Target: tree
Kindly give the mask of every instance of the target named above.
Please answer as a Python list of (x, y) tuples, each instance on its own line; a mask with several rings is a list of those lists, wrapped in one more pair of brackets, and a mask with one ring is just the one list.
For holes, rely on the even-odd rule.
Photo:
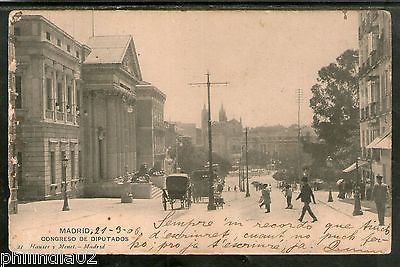
[[(314, 151), (313, 155), (318, 154), (315, 158), (324, 161), (329, 154), (338, 163), (343, 166), (356, 157), (358, 150), (353, 148), (359, 146), (359, 117), (358, 94), (358, 51), (352, 50), (347, 50), (337, 58), (335, 63), (332, 63), (320, 69), (318, 73), (317, 83), (312, 86), (311, 90), (313, 95), (310, 101), (310, 107), (314, 110), (312, 126), (323, 143), (322, 147), (318, 147), (318, 151)], [(352, 146), (352, 150), (348, 149)]]

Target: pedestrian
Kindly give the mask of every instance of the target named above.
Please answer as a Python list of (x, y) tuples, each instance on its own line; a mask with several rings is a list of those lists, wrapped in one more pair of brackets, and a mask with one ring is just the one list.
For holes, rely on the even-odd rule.
[(235, 184), (234, 189), (234, 191), (237, 192), (237, 186)]
[(285, 194), (287, 205), (285, 209), (292, 209), (292, 207), (293, 207), (291, 202), (292, 198), (292, 190), (290, 185), (288, 184), (286, 185)]
[(311, 201), (311, 197), (312, 199), (314, 204), (316, 204), (314, 195), (312, 190), (308, 183), (308, 179), (306, 176), (302, 178), (303, 185), (301, 189), (300, 193), (296, 199), (297, 200), (301, 198), (301, 200), (304, 204), (300, 218), (298, 219), (301, 223), (303, 219), (306, 212), (307, 210), (309, 214), (313, 219), (312, 223), (313, 222), (317, 222), (317, 218), (316, 217), (312, 211), (310, 206), (309, 205)]
[(379, 225), (384, 227), (384, 219), (386, 206), (386, 202), (388, 198), (388, 186), (382, 182), (383, 177), (382, 176), (378, 174), (376, 177), (377, 184), (376, 182), (374, 186), (372, 193), (372, 198), (375, 202), (378, 214)]
[(270, 211), (270, 207), (271, 201), (270, 192), (272, 192), (268, 189), (268, 185), (266, 184), (264, 184), (262, 191), (262, 203), (260, 205), (261, 208), (264, 204), (266, 209), (265, 213), (269, 213)]

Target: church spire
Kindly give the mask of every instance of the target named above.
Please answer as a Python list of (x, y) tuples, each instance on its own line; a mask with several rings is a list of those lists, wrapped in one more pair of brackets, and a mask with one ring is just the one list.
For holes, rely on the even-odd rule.
[(224, 109), (223, 104), (221, 104), (221, 107), (219, 113), (219, 120), (220, 122), (227, 121), (227, 118), (226, 113)]

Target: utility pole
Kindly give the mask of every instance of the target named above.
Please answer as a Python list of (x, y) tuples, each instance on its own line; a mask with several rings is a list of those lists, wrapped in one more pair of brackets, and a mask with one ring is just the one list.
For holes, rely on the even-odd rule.
[(207, 208), (209, 210), (216, 210), (216, 207), (214, 201), (214, 175), (213, 171), (212, 150), (212, 145), (211, 112), (211, 102), (210, 93), (211, 85), (228, 85), (228, 83), (226, 82), (210, 82), (210, 73), (208, 72), (206, 73), (207, 79), (206, 83), (189, 83), (189, 85), (194, 86), (198, 86), (205, 85), (207, 86), (208, 104), (208, 137), (209, 153), (208, 158), (209, 156), (209, 200)]
[(95, 31), (94, 16), (94, 10), (92, 10), (92, 15), (91, 13), (92, 17), (91, 15), (92, 21), (92, 26), (91, 24), (92, 28), (92, 37), (96, 36), (95, 35)]
[(296, 90), (296, 101), (298, 105), (298, 115), (297, 113), (298, 121), (298, 133), (297, 140), (298, 146), (297, 150), (298, 166), (298, 181), (301, 181), (302, 176), (301, 165), (301, 145), (300, 140), (301, 134), (300, 121), (300, 117), (301, 105), (303, 97), (303, 90), (300, 88)]
[(245, 131), (245, 138), (246, 152), (245, 150), (246, 154), (246, 193), (245, 197), (250, 197), (249, 189), (249, 185), (248, 168), (248, 129), (246, 126)]

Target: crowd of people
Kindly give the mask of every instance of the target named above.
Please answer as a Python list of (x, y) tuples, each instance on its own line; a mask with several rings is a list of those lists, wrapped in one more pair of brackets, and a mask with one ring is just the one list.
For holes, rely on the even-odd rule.
[[(379, 225), (383, 227), (386, 207), (386, 204), (390, 198), (390, 194), (388, 186), (382, 182), (383, 178), (381, 175), (376, 175), (376, 183), (372, 184), (372, 182), (363, 183), (357, 188), (355, 183), (350, 180), (345, 180), (338, 184), (339, 190), (338, 198), (351, 198), (357, 191), (360, 192), (360, 200), (370, 200), (375, 202), (378, 215)], [(302, 183), (300, 186), (300, 191), (296, 199), (296, 201), (300, 199), (303, 204), (301, 214), (298, 220), (302, 222), (307, 211), (312, 218), (312, 222), (316, 222), (317, 218), (310, 207), (310, 202), (316, 203), (313, 190), (309, 184), (308, 177), (304, 176), (302, 179)], [(259, 204), (260, 208), (264, 206), (267, 214), (271, 212), (271, 194), (272, 188), (270, 184), (260, 184), (254, 185), (261, 189), (261, 193)], [(293, 209), (292, 201), (292, 197), (295, 190), (297, 190), (297, 184), (291, 185), (283, 181), (278, 181), (277, 186), (283, 194), (286, 200), (286, 205), (285, 209)]]

